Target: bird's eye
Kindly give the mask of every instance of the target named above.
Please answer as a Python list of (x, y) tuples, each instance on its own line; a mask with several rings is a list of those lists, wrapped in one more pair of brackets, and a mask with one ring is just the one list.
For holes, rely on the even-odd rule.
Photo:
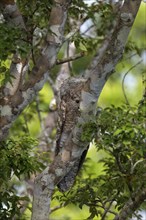
[(78, 103), (80, 102), (78, 98), (76, 101), (75, 99), (76, 103)]

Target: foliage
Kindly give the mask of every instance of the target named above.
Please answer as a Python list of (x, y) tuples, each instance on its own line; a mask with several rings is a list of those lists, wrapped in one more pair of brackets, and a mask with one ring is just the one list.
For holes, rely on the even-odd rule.
[[(16, 187), (18, 180), (22, 182), (23, 184), (23, 180), (26, 179), (30, 178), (30, 176), (38, 171), (40, 172), (41, 170), (44, 166), (43, 165), (39, 160), (39, 156), (35, 147), (38, 143), (35, 139), (27, 135), (26, 136), (16, 137), (14, 138), (16, 139), (11, 138), (6, 141), (2, 142), (0, 146), (0, 159), (1, 157), (0, 164), (0, 219), (13, 219), (11, 218), (15, 216), (19, 217), (21, 213), (20, 211), (20, 207), (22, 206), (24, 201), (29, 201), (29, 200), (28, 196), (19, 196), (17, 192)], [(37, 157), (35, 156), (38, 155)]]
[[(103, 219), (106, 217), (114, 216), (124, 205), (132, 195), (132, 193), (146, 185), (145, 173), (146, 161), (145, 136), (145, 107), (146, 101), (143, 102), (134, 107), (127, 106), (115, 107), (113, 106), (103, 109), (98, 115), (96, 124), (98, 131), (95, 141), (97, 150), (97, 154), (103, 154), (103, 157), (97, 163), (96, 167), (98, 170), (98, 164), (102, 163), (103, 168), (103, 172), (95, 177), (92, 176), (89, 169), (88, 178), (79, 178), (75, 187), (67, 194), (57, 197), (61, 203), (69, 204), (72, 203), (78, 205), (81, 209), (85, 206), (89, 207), (90, 216), (86, 219), (92, 219), (97, 216)], [(90, 161), (85, 165), (87, 166)]]
[(89, 122), (84, 124), (83, 127), (83, 131), (81, 136), (81, 140), (86, 142), (90, 142), (92, 138), (96, 132), (97, 130), (96, 123), (91, 121)]
[[(93, 4), (89, 6), (82, 1), (80, 3), (76, 3), (76, 1), (73, 1), (74, 4), (70, 7), (69, 11), (69, 15), (73, 17), (74, 19), (79, 20), (80, 20), (81, 24), (85, 22), (89, 22), (89, 28), (86, 29), (88, 30), (82, 31), (77, 30), (73, 36), (69, 40), (75, 43), (76, 48), (80, 51), (88, 52), (88, 54), (92, 54), (95, 53), (95, 48), (99, 47), (99, 46), (104, 39), (105, 35), (107, 34), (107, 30), (111, 29), (111, 25), (115, 18), (115, 13), (111, 5), (104, 2), (101, 2), (101, 4)], [(72, 26), (69, 23), (66, 30), (71, 32), (71, 30)], [(81, 18), (80, 15), (84, 15)], [(74, 25), (76, 26), (76, 22)], [(94, 24), (94, 29), (93, 27)]]
[(1, 50), (0, 56), (0, 60), (4, 60), (5, 61), (8, 57), (9, 56), (15, 52), (16, 52), (16, 50), (20, 53), (22, 57), (25, 57), (27, 53), (31, 46), (28, 40), (27, 42), (26, 39), (27, 34), (26, 32), (21, 30), (20, 28), (11, 26), (11, 25), (4, 23), (0, 23), (0, 30), (1, 28), (0, 37), (0, 52)]
[(31, 31), (33, 31), (36, 27), (41, 28), (47, 27), (46, 26), (46, 22), (48, 22), (48, 14), (50, 13), (53, 1), (43, 0), (44, 1), (39, 0), (35, 0), (31, 1), (31, 5), (29, 1), (25, 0), (21, 1), (22, 0), (17, 0), (17, 3), (19, 7), (20, 11), (22, 11), (25, 20), (26, 26), (28, 26)]

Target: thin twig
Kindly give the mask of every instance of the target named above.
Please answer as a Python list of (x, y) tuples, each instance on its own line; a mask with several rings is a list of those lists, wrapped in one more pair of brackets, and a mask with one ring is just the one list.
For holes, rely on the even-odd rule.
[(124, 75), (122, 82), (122, 90), (124, 95), (125, 101), (126, 99), (126, 104), (130, 106), (130, 104), (125, 91), (124, 85), (125, 79), (129, 72), (142, 62), (142, 60), (141, 60), (138, 62), (127, 71)]
[(137, 53), (135, 53), (131, 55), (124, 58), (123, 61), (125, 61), (132, 58), (133, 57), (137, 55)]
[[(86, 22), (88, 18), (88, 16), (85, 17), (81, 19), (84, 21), (80, 21), (80, 24), (76, 24), (76, 26), (75, 30), (68, 34), (65, 39), (64, 42), (65, 44), (66, 41), (70, 41), (70, 39), (72, 39), (75, 35), (76, 34), (79, 32), (80, 34), (80, 28), (83, 24), (84, 26), (85, 21)], [(81, 33), (84, 34), (84, 33), (85, 32)]]
[(80, 34), (85, 36), (88, 37), (90, 36), (85, 34), (89, 31), (90, 31), (91, 28), (95, 27), (95, 25), (93, 25), (89, 26), (83, 33)]
[(62, 204), (57, 206), (56, 206), (52, 208), (51, 207), (50, 213), (51, 213), (59, 209), (60, 209), (65, 206), (65, 203)]
[(120, 156), (119, 152), (116, 156), (115, 154), (114, 156), (116, 160), (116, 162), (120, 172), (123, 174), (126, 174), (126, 171), (123, 167), (121, 163)]
[[(91, 206), (93, 206), (101, 208), (104, 210), (105, 210), (105, 207), (102, 205), (97, 204), (93, 203), (86, 203), (86, 205)], [(110, 213), (116, 216), (117, 214), (117, 213), (111, 210), (108, 210), (108, 213)], [(100, 203), (101, 203), (101, 202), (100, 201)]]
[(101, 220), (104, 220), (108, 212), (109, 212), (113, 202), (114, 202), (114, 199), (112, 199), (109, 203), (108, 207), (106, 208), (105, 206), (104, 211), (104, 212), (101, 218)]
[(58, 65), (68, 62), (73, 61), (82, 57), (85, 56), (85, 52), (81, 52), (81, 53), (74, 55), (75, 56), (65, 58), (61, 60), (57, 60), (56, 63)]

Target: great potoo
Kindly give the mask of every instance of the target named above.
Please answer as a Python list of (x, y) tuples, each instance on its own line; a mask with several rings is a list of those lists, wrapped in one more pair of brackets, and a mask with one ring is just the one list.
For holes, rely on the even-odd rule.
[[(72, 136), (72, 132), (75, 126), (77, 125), (78, 121), (78, 117), (79, 117), (81, 113), (80, 109), (80, 105), (82, 93), (83, 90), (86, 91), (88, 86), (88, 84), (87, 80), (80, 78), (72, 78), (65, 80), (63, 84), (60, 89), (60, 95), (58, 103), (58, 123), (57, 134), (56, 149), (55, 154), (56, 156), (64, 149), (70, 152), (71, 152), (72, 148), (70, 140), (71, 140)], [(87, 150), (86, 150), (82, 153), (81, 157), (76, 160), (74, 165), (72, 168), (62, 180), (57, 185), (60, 191), (67, 191), (73, 184), (75, 180), (75, 178), (83, 162), (87, 152)]]

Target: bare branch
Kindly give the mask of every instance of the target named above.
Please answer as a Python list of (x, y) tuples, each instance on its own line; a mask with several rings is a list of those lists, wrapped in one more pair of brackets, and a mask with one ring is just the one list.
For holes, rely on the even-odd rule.
[(85, 54), (86, 53), (82, 52), (78, 54), (73, 55), (75, 56), (65, 58), (61, 60), (57, 60), (56, 63), (58, 65), (68, 62), (76, 60), (84, 56)]
[(60, 209), (65, 206), (65, 203), (62, 204), (57, 206), (56, 206), (52, 208), (51, 209), (50, 213), (51, 213), (59, 209)]

